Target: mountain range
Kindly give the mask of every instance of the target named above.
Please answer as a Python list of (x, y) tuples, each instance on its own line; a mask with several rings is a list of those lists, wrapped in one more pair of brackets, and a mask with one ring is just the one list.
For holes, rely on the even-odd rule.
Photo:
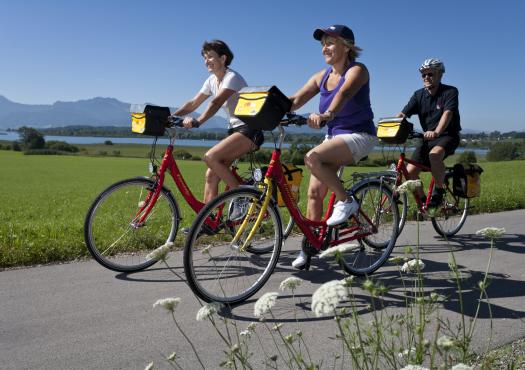
[[(0, 94), (0, 129), (15, 128), (23, 126), (28, 126), (38, 128), (60, 127), (77, 125), (100, 126), (130, 126), (130, 103), (125, 103), (113, 98), (99, 97), (71, 102), (66, 102), (58, 101), (52, 104), (45, 105), (38, 105), (24, 104), (12, 102)], [(227, 128), (227, 123), (225, 118), (218, 116), (214, 116), (206, 122), (206, 129)]]

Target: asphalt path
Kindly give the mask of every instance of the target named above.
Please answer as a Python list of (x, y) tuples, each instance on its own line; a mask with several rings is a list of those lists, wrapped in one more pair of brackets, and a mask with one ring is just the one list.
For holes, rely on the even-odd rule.
[[(163, 310), (151, 308), (158, 298), (179, 297), (183, 300), (174, 312), (178, 323), (194, 344), (207, 368), (219, 368), (225, 349), (209, 322), (196, 322), (195, 315), (200, 306), (184, 282), (181, 253), (173, 252), (168, 261), (179, 277), (160, 264), (140, 273), (120, 274), (105, 269), (92, 260), (65, 264), (6, 270), (0, 272), (0, 369), (142, 369), (152, 360), (157, 368), (170, 368), (164, 358), (175, 350), (180, 357), (179, 362), (184, 369), (200, 368), (190, 346), (177, 329), (169, 315)], [(490, 285), (488, 289), (493, 319), (490, 323), (488, 305), (482, 303), (472, 348), (482, 352), (488, 345), (493, 348), (525, 336), (525, 270), (523, 256), (525, 249), (525, 210), (470, 216), (461, 232), (448, 243), (437, 236), (429, 222), (421, 222), (419, 247), (422, 259), (426, 265), (424, 271), (426, 289), (450, 297), (440, 310), (440, 316), (459, 324), (460, 313), (455, 282), (450, 277), (448, 265), (449, 253), (453, 251), (464, 278), (462, 289), (467, 323), (474, 315), (480, 293), (475, 287), (486, 269), (490, 247), (490, 242), (474, 234), (477, 230), (489, 226), (506, 228), (506, 234), (496, 241), (490, 272)], [(310, 310), (311, 295), (323, 283), (346, 276), (332, 260), (314, 260), (310, 272), (296, 272), (289, 266), (299, 246), (300, 236), (287, 240), (274, 275), (254, 298), (220, 315), (236, 320), (239, 332), (254, 320), (253, 304), (264, 292), (277, 291), (281, 281), (290, 276), (296, 276), (305, 280), (294, 296), (282, 291), (273, 310), (278, 322), (282, 323), (284, 332), (293, 332), (300, 326), (308, 343), (311, 356), (327, 365), (338, 348), (333, 339), (336, 329), (333, 318), (316, 318)], [(391, 288), (382, 302), (391, 313), (404, 308), (402, 283), (395, 265), (385, 265), (372, 276)], [(263, 338), (263, 345), (252, 341), (253, 363), (257, 364), (265, 352), (277, 352), (260, 322), (257, 329)], [(399, 239), (393, 255), (402, 255), (404, 246), (416, 247), (417, 225), (413, 222), (408, 224)], [(366, 322), (371, 313), (368, 307), (371, 299), (365, 291), (355, 288), (355, 302), (359, 313)]]

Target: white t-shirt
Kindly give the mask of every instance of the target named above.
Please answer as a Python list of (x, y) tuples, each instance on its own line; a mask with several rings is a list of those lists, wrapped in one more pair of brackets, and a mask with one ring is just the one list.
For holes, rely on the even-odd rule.
[(229, 119), (229, 128), (237, 127), (244, 124), (244, 123), (234, 116), (235, 109), (239, 95), (237, 92), (242, 88), (247, 86), (247, 84), (243, 77), (238, 73), (228, 68), (220, 86), (220, 88), (216, 77), (213, 73), (208, 77), (201, 88), (200, 92), (208, 96), (217, 96), (219, 90), (224, 88), (236, 91), (236, 93), (232, 94), (225, 102), (222, 107)]

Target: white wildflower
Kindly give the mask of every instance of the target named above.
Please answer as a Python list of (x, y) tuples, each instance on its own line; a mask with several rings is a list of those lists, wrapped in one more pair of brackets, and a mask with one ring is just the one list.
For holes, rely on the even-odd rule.
[(414, 355), (416, 354), (416, 348), (412, 347), (410, 349), (406, 349), (401, 352), (398, 353), (398, 357), (403, 358), (409, 358)]
[(312, 310), (317, 317), (330, 314), (333, 314), (336, 308), (341, 301), (348, 298), (348, 293), (346, 288), (344, 282), (338, 280), (334, 280), (324, 284), (316, 290), (312, 296)]
[(238, 334), (242, 337), (244, 336), (249, 337), (251, 336), (251, 332), (249, 330), (245, 330), (243, 331), (242, 331)]
[(348, 287), (352, 286), (352, 285), (354, 281), (354, 276), (352, 275), (341, 280), (341, 281), (344, 285)]
[(276, 324), (272, 326), (272, 330), (277, 331), (278, 331), (282, 328), (283, 324), (281, 323), (277, 323), (279, 324)]
[(268, 292), (270, 293), (266, 293), (257, 300), (254, 306), (254, 315), (257, 317), (261, 317), (266, 313), (271, 310), (271, 308), (275, 305), (276, 301), (277, 298), (279, 294), (276, 292)]
[(220, 304), (216, 302), (214, 302), (206, 304), (199, 309), (196, 316), (196, 320), (199, 321), (203, 321), (207, 319), (216, 313), (222, 308), (222, 304)]
[(476, 235), (482, 236), (486, 238), (493, 239), (501, 236), (507, 231), (503, 228), (488, 227), (481, 229), (476, 232)]
[(140, 201), (138, 204), (138, 208), (143, 208), (145, 206), (146, 202), (144, 201)]
[(438, 339), (436, 343), (437, 343), (438, 347), (439, 347), (445, 350), (448, 350), (454, 347), (455, 345), (454, 340), (449, 337), (448, 337), (445, 335), (444, 335), (439, 338)]
[(253, 322), (251, 323), (247, 326), (247, 330), (251, 332), (255, 332), (256, 326), (256, 324), (257, 323)]
[(400, 369), (401, 370), (429, 370), (428, 368), (420, 366), (421, 365), (414, 365), (410, 364)]
[(146, 259), (149, 260), (153, 259), (156, 260), (165, 260), (173, 244), (172, 242), (167, 242), (167, 243), (159, 247), (146, 256)]
[(150, 362), (145, 368), (144, 370), (152, 370), (154, 367), (154, 363), (152, 362)]
[(417, 187), (422, 187), (422, 185), (421, 180), (407, 180), (395, 189), (398, 193), (406, 193), (415, 191)]
[(459, 363), (455, 365), (450, 369), (453, 370), (474, 370), (474, 367), (466, 365), (462, 363)]
[(279, 288), (283, 291), (289, 289), (293, 290), (299, 286), (303, 281), (302, 279), (295, 277), (291, 276), (293, 277), (289, 277), (282, 281)]
[(156, 307), (161, 307), (169, 311), (174, 311), (177, 306), (181, 301), (181, 298), (175, 297), (177, 298), (170, 298), (160, 299), (156, 301), (153, 305), (154, 309)]
[(320, 254), (319, 257), (321, 259), (331, 256), (335, 256), (339, 254), (342, 254), (348, 251), (359, 247), (359, 245), (357, 244), (342, 244), (327, 249)]
[(406, 273), (411, 272), (415, 272), (419, 269), (419, 270), (423, 270), (425, 266), (424, 262), (422, 260), (418, 259), (413, 259), (403, 264), (402, 268), (401, 266), (401, 271)]

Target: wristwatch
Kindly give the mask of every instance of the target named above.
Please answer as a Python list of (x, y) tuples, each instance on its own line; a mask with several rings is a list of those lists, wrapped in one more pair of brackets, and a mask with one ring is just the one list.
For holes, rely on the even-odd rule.
[(335, 113), (334, 112), (330, 110), (326, 110), (324, 113), (324, 115), (328, 115), (328, 117), (327, 121), (330, 121), (334, 119), (335, 115)]

